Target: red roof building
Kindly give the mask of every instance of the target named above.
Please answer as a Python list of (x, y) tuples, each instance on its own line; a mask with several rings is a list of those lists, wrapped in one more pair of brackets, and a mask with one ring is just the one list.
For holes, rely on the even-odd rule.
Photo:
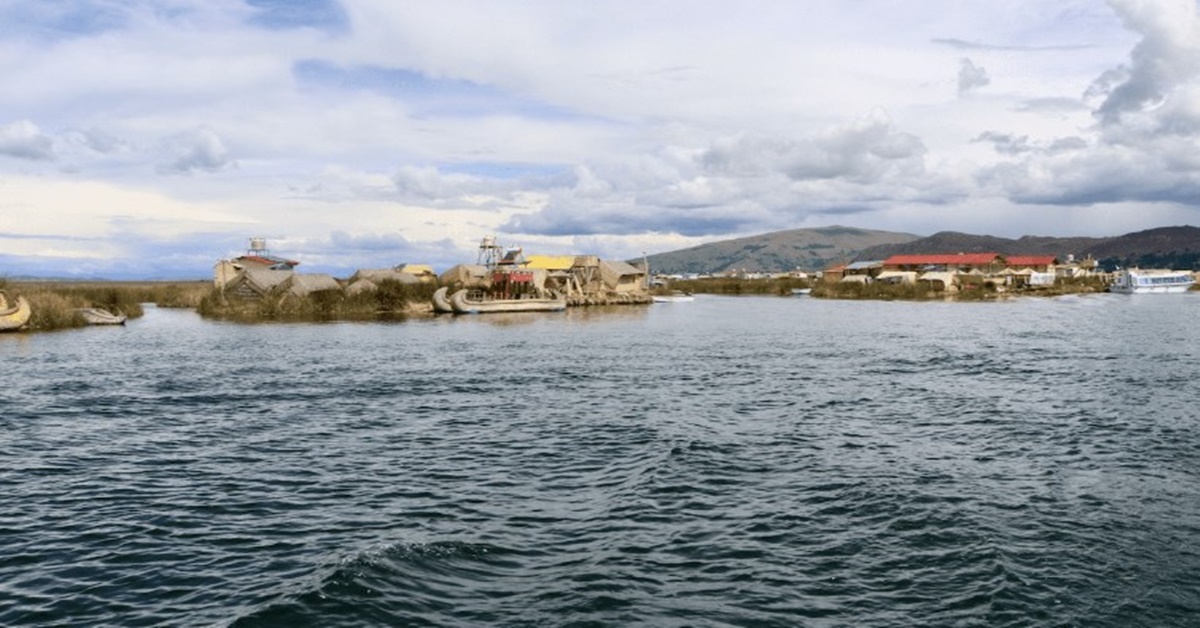
[(1011, 256), (1006, 258), (1008, 267), (1016, 269), (1029, 269), (1038, 272), (1048, 272), (1050, 267), (1058, 264), (1058, 259), (1053, 256)]
[(998, 270), (1006, 265), (1005, 258), (997, 253), (962, 253), (958, 254), (935, 254), (893, 255), (884, 261), (884, 271), (917, 271), (934, 269), (949, 271), (968, 272), (975, 269), (990, 270)]

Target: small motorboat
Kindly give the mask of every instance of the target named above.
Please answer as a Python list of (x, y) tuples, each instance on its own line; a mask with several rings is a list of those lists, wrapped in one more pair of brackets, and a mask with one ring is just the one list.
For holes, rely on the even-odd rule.
[(678, 291), (675, 291), (667, 294), (656, 294), (651, 296), (653, 303), (664, 303), (687, 302), (695, 301), (695, 297), (690, 293)]

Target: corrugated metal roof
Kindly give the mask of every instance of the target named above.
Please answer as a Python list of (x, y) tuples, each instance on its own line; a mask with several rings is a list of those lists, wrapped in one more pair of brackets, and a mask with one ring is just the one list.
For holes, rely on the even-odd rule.
[(884, 264), (884, 260), (875, 260), (873, 261), (857, 261), (847, 265), (844, 269), (848, 270), (866, 270), (880, 267)]

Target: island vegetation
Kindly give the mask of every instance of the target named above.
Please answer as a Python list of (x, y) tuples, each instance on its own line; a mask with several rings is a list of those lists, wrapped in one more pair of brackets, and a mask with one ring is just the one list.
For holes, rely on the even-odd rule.
[(288, 294), (267, 296), (262, 298), (241, 298), (212, 287), (200, 300), (195, 309), (202, 315), (210, 318), (240, 322), (265, 322), (270, 321), (289, 322), (351, 320), (392, 320), (432, 313), (432, 295), (439, 285), (435, 282), (404, 283), (399, 281), (385, 279), (377, 282), (376, 289), (349, 294), (339, 290), (320, 291), (301, 296)]
[[(86, 308), (100, 308), (136, 319), (144, 315), (143, 303), (159, 307), (195, 309), (202, 317), (245, 323), (397, 320), (431, 314), (432, 295), (439, 285), (437, 281), (412, 283), (382, 279), (374, 290), (355, 292), (341, 290), (321, 291), (301, 296), (290, 294), (272, 294), (257, 298), (242, 298), (215, 287), (212, 281), (17, 281), (0, 278), (0, 288), (11, 300), (22, 296), (31, 304), (32, 316), (23, 331), (39, 332), (81, 327), (88, 325), (80, 311)], [(981, 277), (960, 276), (954, 291), (938, 289), (926, 282), (910, 283), (832, 281), (779, 275), (766, 277), (714, 277), (674, 279), (650, 289), (652, 294), (684, 293), (724, 295), (765, 295), (788, 296), (802, 293), (818, 298), (861, 300), (960, 301), (989, 301), (1021, 296), (1045, 297), (1104, 292), (1109, 286), (1103, 276), (1057, 278), (1052, 285), (1002, 286)]]
[(84, 327), (87, 323), (80, 311), (89, 308), (99, 308), (136, 319), (144, 315), (144, 304), (153, 304), (158, 307), (194, 309), (203, 317), (244, 323), (352, 320), (393, 320), (430, 313), (431, 296), (437, 285), (429, 283), (407, 284), (394, 281), (380, 281), (377, 289), (350, 295), (337, 291), (316, 292), (302, 297), (286, 295), (257, 299), (247, 299), (231, 296), (214, 287), (212, 281), (146, 282), (101, 281), (17, 281), (0, 278), (0, 289), (12, 299), (23, 297), (30, 303), (32, 314), (23, 331), (38, 332)]
[(183, 308), (196, 308), (205, 294), (211, 290), (212, 284), (208, 281), (174, 282), (69, 281), (16, 281), (0, 278), (0, 289), (11, 298), (24, 297), (31, 305), (31, 316), (24, 329), (31, 331), (49, 331), (87, 326), (81, 311), (87, 308), (100, 308), (114, 313), (119, 312), (134, 320), (144, 315), (143, 303), (152, 303), (160, 307)]

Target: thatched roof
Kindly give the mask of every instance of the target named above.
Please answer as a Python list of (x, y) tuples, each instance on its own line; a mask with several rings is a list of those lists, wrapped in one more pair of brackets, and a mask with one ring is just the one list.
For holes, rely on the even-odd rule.
[(285, 293), (296, 296), (307, 296), (311, 293), (335, 290), (340, 291), (342, 286), (329, 274), (302, 274), (296, 273), (280, 287)]
[(623, 261), (618, 261), (600, 260), (600, 267), (601, 278), (604, 284), (610, 288), (615, 288), (620, 285), (632, 283), (640, 280), (645, 274), (643, 270)]
[(488, 271), (486, 267), (481, 265), (475, 265), (461, 264), (453, 267), (442, 273), (439, 277), (439, 283), (442, 285), (449, 285), (460, 284), (466, 287), (483, 286), (487, 285), (489, 281)]
[(259, 295), (267, 294), (290, 279), (296, 272), (291, 270), (276, 270), (258, 266), (244, 267), (230, 284), (235, 287), (242, 286)]
[(407, 284), (415, 283), (419, 283), (420, 279), (413, 274), (388, 268), (389, 269), (359, 269), (349, 278), (349, 283), (352, 284), (362, 280), (368, 280), (376, 284), (382, 281), (389, 280)]

